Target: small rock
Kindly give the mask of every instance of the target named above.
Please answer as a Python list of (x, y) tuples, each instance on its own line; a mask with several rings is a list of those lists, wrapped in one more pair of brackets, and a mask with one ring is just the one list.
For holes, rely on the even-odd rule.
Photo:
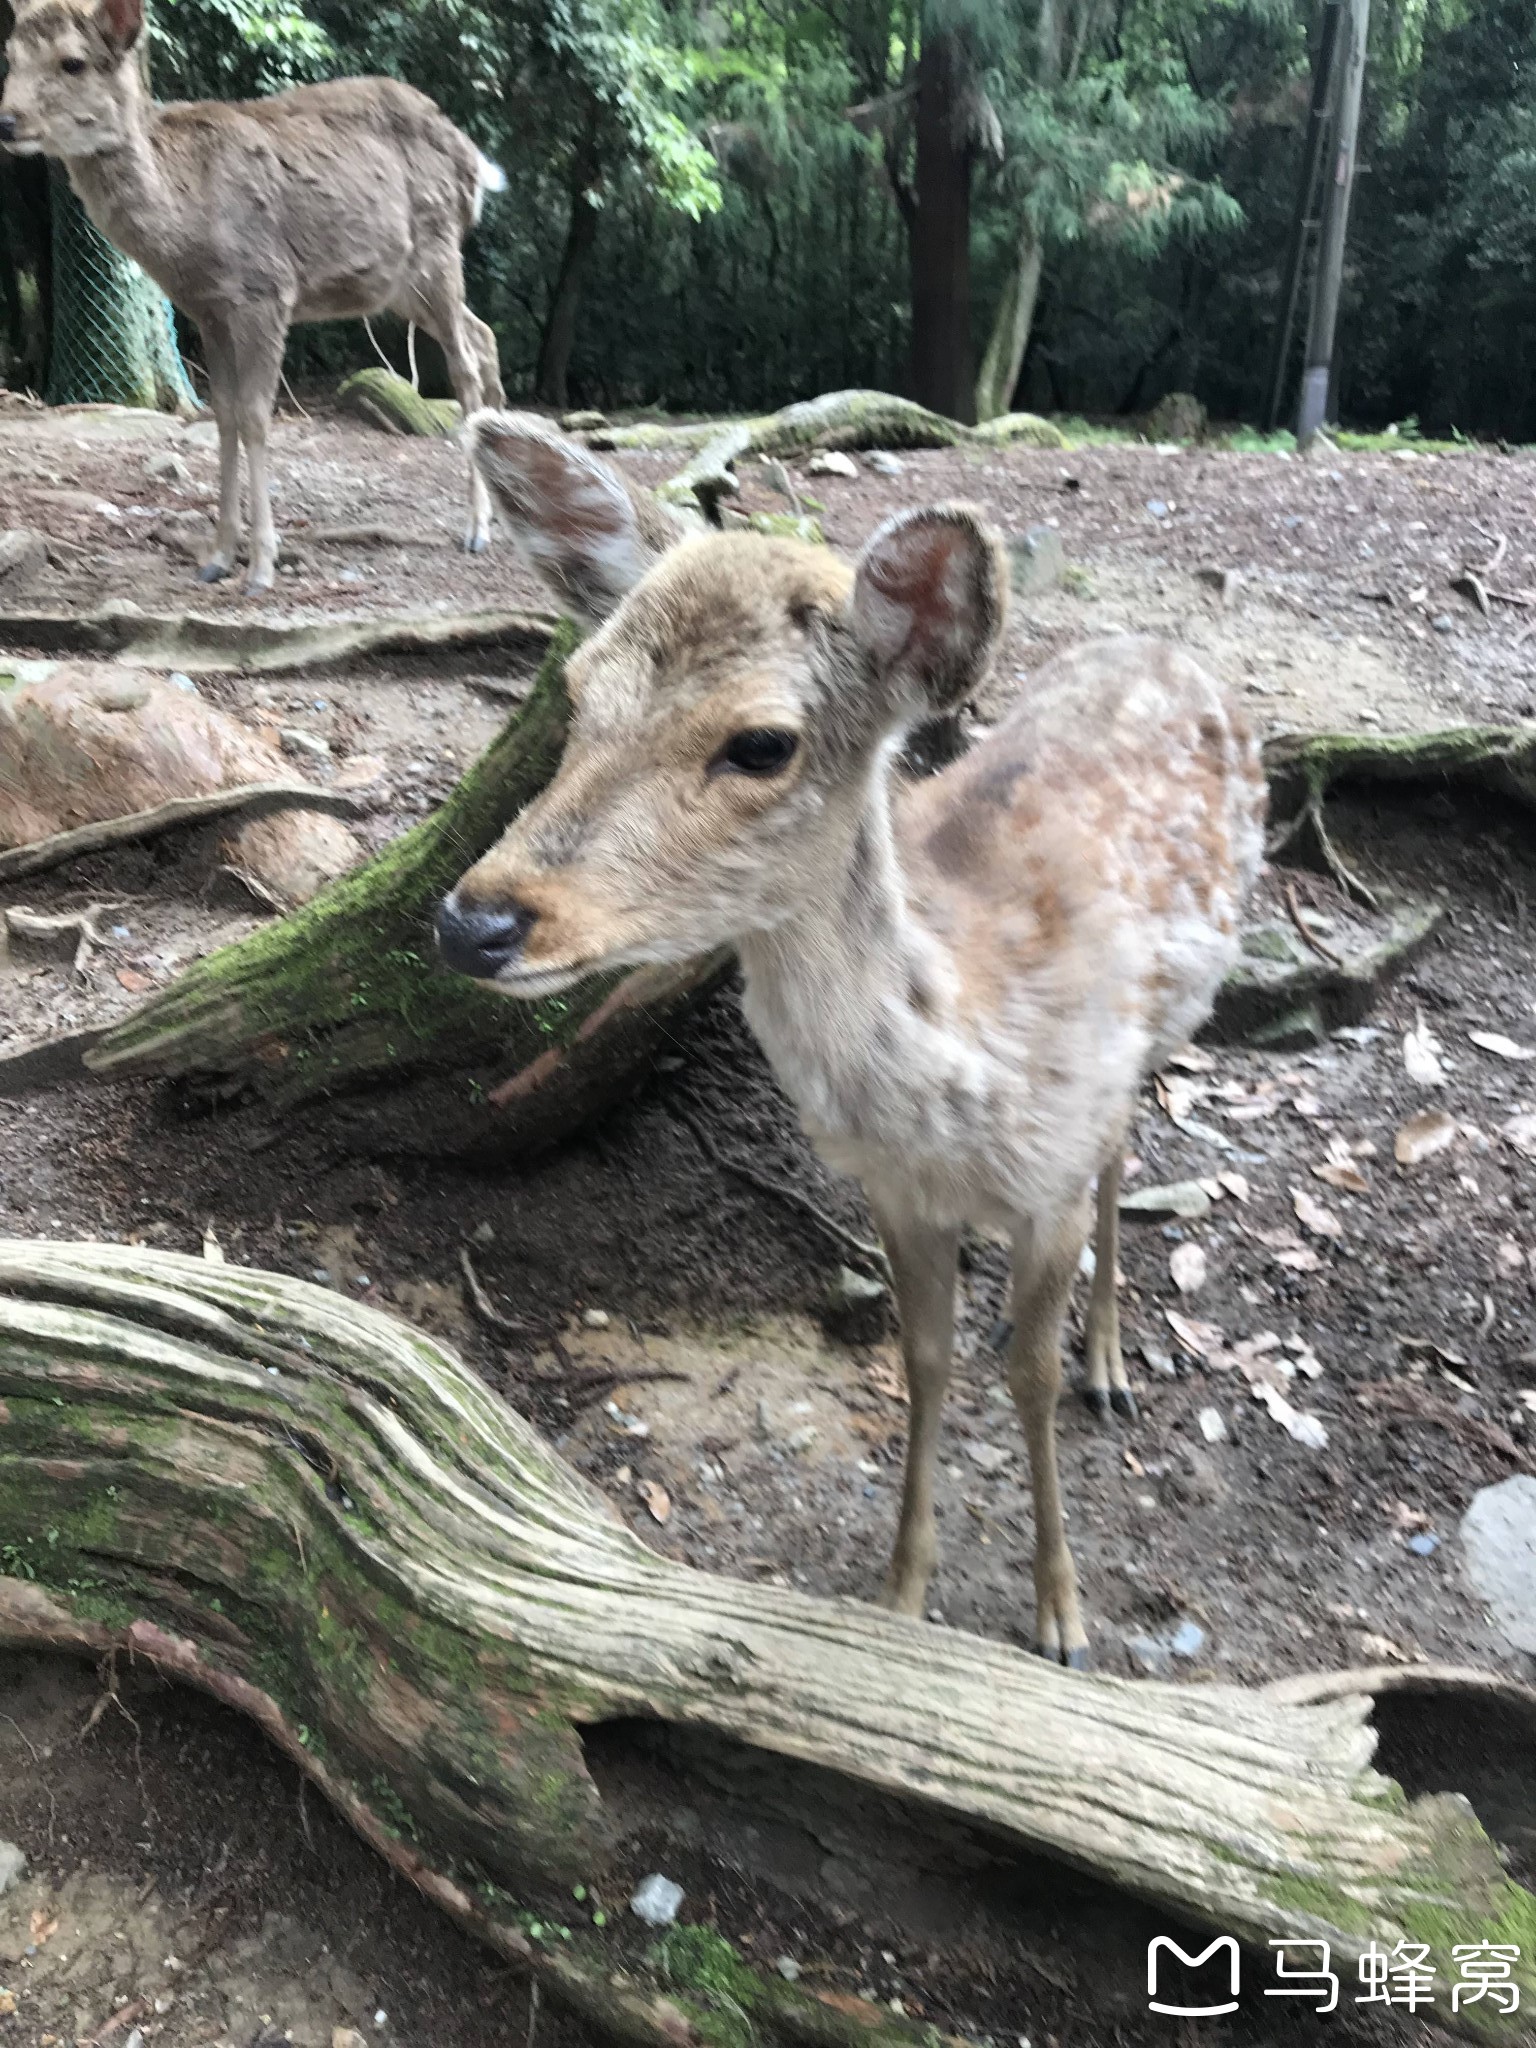
[(1200, 1410), (1198, 1417), (1198, 1425), (1206, 1442), (1214, 1443), (1226, 1440), (1228, 1435), (1227, 1429), (1220, 1411), (1213, 1407), (1207, 1407)]
[(279, 740), (287, 752), (317, 760), (328, 760), (332, 756), (329, 742), (322, 737), (294, 727), (284, 727), (279, 730)]
[(3, 1896), (19, 1882), (26, 1870), (26, 1858), (19, 1846), (7, 1840), (0, 1840), (0, 1896)]
[(981, 1441), (972, 1440), (965, 1443), (964, 1448), (968, 1457), (985, 1475), (995, 1475), (1010, 1461), (1011, 1453), (1007, 1448)]
[(887, 451), (876, 450), (866, 452), (864, 459), (867, 466), (877, 473), (887, 477), (895, 477), (904, 473), (905, 465), (898, 457)]
[(610, 1327), (612, 1317), (605, 1311), (598, 1308), (590, 1308), (583, 1312), (582, 1320), (584, 1327), (595, 1331), (604, 1330)]
[(1010, 584), (1014, 596), (1026, 599), (1053, 588), (1061, 582), (1066, 566), (1060, 533), (1052, 527), (1041, 525), (1030, 528), (1024, 535), (1011, 537), (1007, 542), (1010, 570)]
[(124, 2048), (144, 2048), (145, 2037), (142, 2028), (134, 2027), (124, 2042)]
[(332, 2029), (331, 2040), (331, 2048), (367, 2048), (365, 2037), (354, 2028), (346, 2027), (337, 2027)]
[(162, 480), (182, 485), (190, 483), (192, 479), (191, 470), (182, 457), (169, 450), (149, 458), (145, 467), (147, 477), (153, 480)]
[(46, 538), (37, 531), (22, 528), (0, 532), (0, 580), (14, 581), (17, 585), (27, 581), (47, 567), (48, 553)]
[(829, 1334), (843, 1342), (851, 1344), (875, 1343), (887, 1334), (890, 1319), (888, 1290), (883, 1281), (843, 1266), (823, 1303), (822, 1321)]
[(809, 476), (831, 475), (855, 480), (859, 474), (858, 464), (848, 455), (840, 451), (822, 450), (813, 455), (805, 467), (805, 473)]
[(784, 1447), (792, 1453), (799, 1454), (807, 1450), (816, 1439), (818, 1434), (817, 1426), (811, 1424), (806, 1424), (798, 1427), (784, 1438)]
[(1434, 617), (1431, 622), (1433, 629), (1438, 633), (1449, 635), (1455, 631), (1455, 621), (1447, 614), (1443, 613)]
[(1286, 930), (1276, 925), (1265, 925), (1244, 933), (1241, 942), (1241, 951), (1245, 957), (1291, 965), (1296, 964), (1308, 957), (1301, 951), (1299, 942)]
[(1211, 1198), (1196, 1180), (1188, 1180), (1136, 1190), (1120, 1197), (1119, 1206), (1121, 1213), (1155, 1218), (1178, 1217), (1188, 1220), (1197, 1220), (1209, 1214), (1212, 1207)]
[(1188, 392), (1174, 391), (1164, 395), (1147, 415), (1143, 428), (1145, 438), (1155, 443), (1184, 443), (1202, 441), (1207, 430), (1208, 413), (1200, 400)]
[(1168, 517), (1171, 509), (1167, 502), (1157, 499), (1146, 501), (1146, 509), (1153, 518), (1162, 521)]
[(661, 1928), (673, 1924), (685, 1895), (682, 1887), (662, 1874), (653, 1873), (641, 1881), (630, 1901), (630, 1912), (650, 1926)]
[(775, 1967), (779, 1975), (787, 1981), (794, 1982), (801, 1977), (801, 1965), (790, 1955), (782, 1955), (776, 1959)]
[(495, 1242), (495, 1231), (489, 1221), (482, 1221), (471, 1234), (471, 1241), (478, 1247), (488, 1247)]
[(1141, 1346), (1141, 1356), (1150, 1370), (1162, 1377), (1171, 1379), (1177, 1376), (1173, 1358), (1170, 1353), (1156, 1346), (1144, 1342)]
[(1426, 1531), (1415, 1534), (1408, 1539), (1406, 1547), (1414, 1555), (1426, 1558), (1433, 1555), (1441, 1545), (1441, 1537), (1433, 1532)]
[(1536, 1656), (1536, 1479), (1519, 1474), (1498, 1484), (1482, 1488), (1475, 1495), (1460, 1528), (1467, 1576), (1478, 1595), (1486, 1602), (1495, 1625), (1513, 1646)]
[(211, 552), (214, 535), (213, 524), (204, 513), (189, 509), (169, 513), (161, 520), (157, 535), (168, 550), (191, 561), (200, 561)]

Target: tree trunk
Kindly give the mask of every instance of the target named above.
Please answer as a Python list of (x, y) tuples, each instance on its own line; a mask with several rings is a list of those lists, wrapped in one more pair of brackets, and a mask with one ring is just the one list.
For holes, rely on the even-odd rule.
[[(620, 1906), (632, 1883), (749, 1795), (783, 1812), (813, 1795), (818, 1829), (897, 1881), (905, 1855), (939, 1854), (979, 1900), (994, 1883), (1017, 1933), (1021, 1858), (1044, 1855), (1065, 1906), (1081, 1874), (1246, 1944), (1328, 1939), (1340, 1964), (1406, 1933), (1434, 1945), (1442, 2020), (1514, 2042), (1525, 2025), (1482, 2006), (1447, 2012), (1452, 1943), (1519, 1942), (1526, 2004), (1536, 1986), (1536, 1898), (1511, 1882), (1465, 1800), (1440, 1794), (1411, 1801), (1372, 1769), (1366, 1686), (1306, 1705), (1219, 1685), (1180, 1687), (1071, 1674), (1015, 1650), (864, 1606), (703, 1575), (650, 1553), (535, 1433), (443, 1348), (395, 1320), (304, 1282), (136, 1247), (0, 1242), (0, 1645), (133, 1655), (248, 1712), (373, 1844), (434, 1898), (607, 2025), (653, 2048), (765, 2038), (831, 2048), (864, 2037), (917, 2048), (919, 2029), (853, 1999), (826, 2003), (746, 1963), (719, 1931), (687, 1926), (650, 1945)], [(1099, 1959), (1107, 1890), (1078, 1947)], [(663, 1730), (673, 1739), (664, 1782), (653, 1764)]]
[(1032, 225), (1026, 221), (1020, 231), (1017, 246), (977, 382), (975, 414), (978, 423), (1008, 414), (1020, 376), (1034, 316), (1044, 251)]
[(534, 391), (538, 401), (564, 409), (568, 406), (568, 370), (576, 333), (577, 313), (585, 272), (598, 232), (601, 211), (588, 194), (598, 174), (595, 116), (576, 156), (572, 174), (569, 223), (558, 275), (540, 344)]
[(720, 959), (597, 979), (571, 994), (534, 1005), (509, 1000), (437, 966), (430, 925), (437, 902), (549, 779), (561, 757), (567, 716), (563, 663), (576, 638), (569, 624), (559, 627), (528, 700), (437, 812), (293, 915), (197, 962), (177, 982), (107, 1034), (87, 1056), (88, 1068), (105, 1076), (197, 1077), (288, 1109), (320, 1095), (446, 1066), (478, 1072), (440, 1134), (445, 1148), (529, 1150), (552, 1140), (641, 1077), (675, 1013), (719, 976)]
[(915, 118), (916, 150), (910, 248), (912, 319), (912, 396), (923, 406), (968, 424), (974, 419), (970, 323), (970, 225), (972, 150), (965, 110), (966, 56), (954, 34), (925, 28), (918, 66)]

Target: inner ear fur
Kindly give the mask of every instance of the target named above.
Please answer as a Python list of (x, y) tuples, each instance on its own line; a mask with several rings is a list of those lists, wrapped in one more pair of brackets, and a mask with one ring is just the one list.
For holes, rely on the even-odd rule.
[(562, 603), (592, 622), (605, 618), (672, 544), (687, 536), (683, 523), (646, 493), (634, 490), (612, 466), (539, 415), (486, 410), (473, 415), (468, 431), (471, 454), (522, 549)]
[(1007, 617), (1008, 573), (1001, 543), (974, 508), (954, 503), (896, 514), (875, 531), (858, 561), (848, 621), (875, 667), (921, 715), (957, 708), (981, 683), (995, 657)]

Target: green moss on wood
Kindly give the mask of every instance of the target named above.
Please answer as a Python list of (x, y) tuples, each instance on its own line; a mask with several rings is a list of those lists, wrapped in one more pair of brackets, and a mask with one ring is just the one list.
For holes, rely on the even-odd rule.
[(444, 438), (456, 432), (463, 414), (455, 401), (425, 399), (408, 381), (378, 366), (353, 373), (338, 387), (337, 402), (341, 408), (387, 431), (414, 436)]

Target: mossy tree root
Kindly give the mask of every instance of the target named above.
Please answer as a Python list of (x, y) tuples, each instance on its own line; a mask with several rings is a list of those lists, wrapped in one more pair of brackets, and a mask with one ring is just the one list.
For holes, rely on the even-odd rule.
[(562, 674), (575, 629), (558, 628), (529, 698), (436, 812), (293, 914), (197, 962), (171, 986), (109, 1032), (85, 1055), (87, 1069), (101, 1076), (199, 1077), (230, 1093), (254, 1094), (282, 1109), (322, 1094), (443, 1064), (459, 1070), (485, 1066), (499, 1084), (465, 1081), (463, 1145), (484, 1141), (523, 1151), (551, 1141), (640, 1076), (672, 1016), (719, 972), (718, 961), (599, 979), (537, 1006), (513, 1002), (439, 967), (430, 929), (437, 901), (549, 779), (561, 755), (568, 711)]
[[(243, 1708), (301, 1762), (347, 1817), (426, 1890), (608, 2023), (649, 2044), (731, 2041), (708, 1992), (685, 1996), (682, 1956), (637, 1955), (627, 1914), (570, 1929), (572, 1886), (600, 1887), (615, 1855), (616, 1819), (589, 1772), (581, 1731), (636, 1717), (822, 1767), (826, 1783), (912, 1798), (939, 1822), (1061, 1859), (1175, 1915), (1261, 1946), (1272, 1938), (1328, 1938), (1342, 1959), (1421, 1929), (1437, 1950), (1462, 1941), (1519, 1942), (1526, 2009), (1536, 1988), (1536, 1898), (1510, 1882), (1466, 1802), (1444, 1794), (1411, 1802), (1373, 1769), (1363, 1692), (1300, 1706), (1220, 1684), (1188, 1688), (1071, 1674), (1006, 1647), (860, 1605), (710, 1577), (651, 1554), (540, 1438), (443, 1348), (391, 1318), (302, 1281), (132, 1247), (0, 1242), (0, 1644), (132, 1653)], [(720, 1942), (707, 1975), (750, 2032), (827, 2044), (860, 2038), (861, 2025), (749, 1967)], [(1522, 2038), (1486, 2001), (1444, 2020), (1487, 2039)], [(884, 2016), (877, 2031), (915, 2048), (917, 2033)]]

